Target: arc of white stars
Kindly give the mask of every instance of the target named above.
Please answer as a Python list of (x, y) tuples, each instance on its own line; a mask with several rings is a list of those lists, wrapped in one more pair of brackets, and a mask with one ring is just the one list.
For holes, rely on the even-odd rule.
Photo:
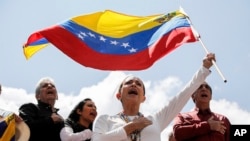
[(126, 43), (122, 43), (121, 47), (122, 45), (125, 49), (126, 48), (130, 46), (128, 42)]
[(83, 40), (84, 40), (84, 38), (88, 36), (86, 33), (81, 31), (82, 32), (78, 33), (78, 37)]
[(78, 37), (83, 40), (84, 40), (84, 36), (82, 34), (78, 34)]
[(88, 35), (89, 33), (90, 37), (96, 38), (96, 37), (93, 33), (89, 32)]
[(116, 45), (120, 42), (117, 42), (115, 39), (114, 41), (110, 41), (110, 44)]
[(81, 31), (79, 34), (84, 36), (84, 37), (88, 36), (86, 33)]
[(108, 40), (102, 36), (100, 36), (100, 41), (106, 42), (104, 41)]
[(133, 48), (132, 48), (128, 50), (130, 51), (128, 52), (132, 53), (137, 52), (137, 49)]

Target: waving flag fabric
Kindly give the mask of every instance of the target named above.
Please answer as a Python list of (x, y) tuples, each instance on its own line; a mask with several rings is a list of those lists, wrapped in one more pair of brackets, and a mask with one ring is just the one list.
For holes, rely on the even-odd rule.
[(14, 114), (10, 114), (10, 115), (4, 118), (3, 121), (1, 118), (0, 125), (0, 141), (15, 141), (15, 121)]
[(77, 16), (70, 19), (57, 25), (52, 26), (36, 32), (31, 35), (23, 47), (25, 56), (28, 59), (37, 52), (51, 43), (52, 44), (72, 59), (84, 66), (104, 70), (139, 70), (146, 69), (153, 65), (156, 61), (180, 46), (184, 43), (197, 41), (192, 31), (186, 15), (179, 10), (166, 14), (146, 16), (136, 16), (128, 15), (109, 10), (106, 11)]

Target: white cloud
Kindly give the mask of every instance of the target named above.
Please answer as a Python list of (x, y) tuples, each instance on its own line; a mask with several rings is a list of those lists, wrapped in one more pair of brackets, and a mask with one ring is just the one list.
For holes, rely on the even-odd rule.
[(213, 100), (210, 102), (211, 108), (214, 112), (220, 113), (227, 116), (232, 124), (250, 124), (250, 112), (248, 111), (246, 111), (239, 107), (239, 105), (235, 102), (231, 102), (226, 100), (226, 99), (222, 99), (217, 101)]

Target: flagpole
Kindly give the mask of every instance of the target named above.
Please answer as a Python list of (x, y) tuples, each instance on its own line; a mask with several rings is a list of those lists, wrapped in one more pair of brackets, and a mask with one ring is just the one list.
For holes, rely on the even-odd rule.
[[(194, 35), (195, 37), (196, 35), (196, 39), (197, 37), (199, 41), (207, 54), (210, 52), (208, 50), (202, 41), (200, 35), (194, 28), (192, 23), (190, 19), (184, 11), (182, 7), (180, 7), (180, 10), (185, 14), (188, 21), (191, 27), (192, 31)], [(214, 60), (212, 60), (212, 62), (215, 67), (215, 68), (225, 83), (227, 82), (227, 81), (223, 74), (222, 73)]]
[[(199, 34), (194, 28), (191, 22), (191, 21), (188, 16), (185, 12), (183, 8), (181, 7), (180, 6), (180, 11), (184, 14), (189, 23), (191, 28), (194, 35), (200, 42), (204, 49), (207, 54), (210, 52), (208, 50), (203, 43)], [(227, 82), (227, 81), (222, 73), (218, 67), (215, 61), (213, 59), (212, 62), (215, 67), (215, 68), (225, 83)], [(154, 20), (159, 18), (163, 16), (161, 15), (155, 18), (151, 19), (150, 19), (138, 25), (138, 27), (140, 27), (150, 22), (154, 21)]]
[[(228, 81), (226, 79), (218, 67), (215, 61), (213, 59), (212, 62), (216, 69), (219, 74), (225, 83)], [(209, 52), (206, 47), (203, 43), (199, 35), (198, 39), (201, 44), (203, 47), (206, 53), (208, 54)]]

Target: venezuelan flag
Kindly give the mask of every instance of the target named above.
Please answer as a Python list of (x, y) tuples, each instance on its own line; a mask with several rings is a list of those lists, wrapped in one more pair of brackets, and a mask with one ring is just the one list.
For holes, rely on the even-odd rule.
[(51, 43), (65, 54), (77, 62), (84, 66), (104, 70), (139, 70), (146, 69), (153, 65), (155, 61), (161, 58), (183, 44), (184, 43), (197, 41), (197, 40), (192, 31), (186, 15), (179, 10), (166, 14), (153, 15), (149, 16), (136, 16), (128, 15), (109, 10), (106, 11), (77, 16), (70, 19), (57, 25), (49, 27), (31, 34), (23, 47), (25, 57), (28, 59), (37, 52)]
[(12, 114), (4, 118), (4, 120), (1, 120), (0, 123), (0, 141), (15, 141), (15, 119), (14, 114)]

